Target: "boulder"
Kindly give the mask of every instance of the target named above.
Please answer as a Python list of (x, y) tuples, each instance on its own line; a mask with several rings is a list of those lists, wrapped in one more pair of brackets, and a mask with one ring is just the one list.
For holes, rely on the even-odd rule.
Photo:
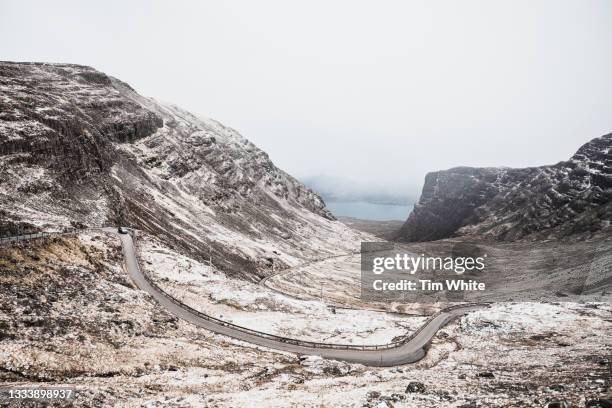
[(408, 385), (405, 392), (408, 393), (423, 393), (425, 392), (426, 388), (424, 384), (420, 382), (413, 381), (408, 384)]

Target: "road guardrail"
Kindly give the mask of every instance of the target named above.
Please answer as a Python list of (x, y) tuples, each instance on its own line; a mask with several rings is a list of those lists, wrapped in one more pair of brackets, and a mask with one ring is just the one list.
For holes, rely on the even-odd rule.
[(283, 343), (296, 345), (308, 348), (334, 349), (345, 350), (373, 351), (384, 350), (400, 347), (416, 337), (423, 330), (436, 318), (440, 315), (447, 312), (458, 309), (479, 306), (484, 304), (472, 303), (455, 305), (444, 308), (430, 316), (417, 330), (397, 341), (379, 345), (359, 345), (347, 344), (325, 343), (301, 340), (275, 335), (244, 327), (213, 317), (191, 307), (168, 293), (163, 289), (144, 271), (140, 267), (140, 258), (138, 246), (136, 239), (136, 234), (132, 233), (131, 234), (136, 249), (137, 267), (147, 282), (166, 298), (178, 306), (203, 319), (225, 327), (231, 328), (239, 332)]
[(36, 232), (24, 233), (19, 235), (7, 236), (0, 236), (0, 246), (6, 246), (21, 242), (47, 238), (59, 236), (74, 235), (78, 232), (83, 230), (79, 230), (72, 228), (72, 229), (60, 231), (52, 232)]
[[(148, 283), (166, 298), (178, 306), (203, 319), (235, 330), (242, 333), (283, 343), (309, 348), (369, 351), (385, 350), (399, 347), (413, 339), (423, 330), (436, 318), (442, 314), (457, 309), (479, 306), (484, 306), (483, 304), (475, 303), (461, 304), (450, 306), (440, 310), (432, 315), (415, 331), (410, 334), (405, 336), (400, 340), (380, 345), (362, 345), (327, 343), (316, 342), (296, 339), (275, 335), (240, 326), (208, 315), (187, 305), (164, 290), (145, 272), (140, 267), (140, 260), (139, 249), (136, 237), (136, 230), (130, 228), (129, 232), (136, 249), (135, 253), (138, 269)], [(38, 239), (69, 235), (75, 235), (76, 233), (97, 228), (88, 228), (79, 230), (73, 229), (55, 232), (44, 232), (28, 233), (15, 236), (5, 237), (0, 237), (0, 246), (31, 240)], [(449, 315), (449, 320), (453, 317)]]

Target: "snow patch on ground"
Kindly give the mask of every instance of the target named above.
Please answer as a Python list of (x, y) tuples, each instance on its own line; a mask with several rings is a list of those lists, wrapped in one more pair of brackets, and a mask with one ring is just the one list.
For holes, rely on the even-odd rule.
[(185, 303), (212, 316), (246, 327), (268, 333), (307, 340), (336, 343), (363, 344), (385, 344), (416, 329), (426, 319), (422, 317), (412, 317), (373, 311), (337, 309), (332, 309), (317, 300), (304, 301), (291, 298), (256, 284), (228, 277), (214, 268), (179, 254), (150, 239), (140, 239), (142, 263), (146, 271), (153, 276), (162, 288)]

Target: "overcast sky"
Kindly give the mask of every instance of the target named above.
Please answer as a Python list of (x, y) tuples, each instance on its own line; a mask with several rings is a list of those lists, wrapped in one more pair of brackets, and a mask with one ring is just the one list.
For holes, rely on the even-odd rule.
[(0, 60), (66, 62), (90, 65), (129, 83), (142, 94), (172, 102), (200, 115), (214, 118), (234, 128), (269, 153), (276, 165), (301, 178), (323, 175), (405, 190), (415, 189), (428, 171), (461, 165), (480, 166), (525, 166), (555, 163), (570, 156), (583, 142), (612, 131), (612, 0), (493, 1), (285, 1), (170, 1), (38, 2), (0, 1)]

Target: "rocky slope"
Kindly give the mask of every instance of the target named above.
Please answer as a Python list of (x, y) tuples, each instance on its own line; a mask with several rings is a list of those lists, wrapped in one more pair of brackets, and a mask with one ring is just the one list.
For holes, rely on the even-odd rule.
[(397, 235), (399, 241), (425, 241), (457, 236), (467, 236), (503, 240), (579, 237), (586, 238), (600, 231), (609, 231), (612, 218), (612, 133), (592, 140), (581, 147), (572, 158), (554, 165), (521, 169), (503, 168), (480, 168), (460, 167), (427, 174), (420, 200)]
[(320, 254), (347, 251), (359, 234), (335, 221), (320, 197), (274, 165), (266, 154), (235, 131), (212, 120), (199, 118), (174, 106), (140, 96), (127, 84), (88, 67), (64, 64), (22, 63), (2, 62), (0, 66), (0, 233), (13, 234), (20, 230), (51, 230), (69, 226), (90, 227), (121, 224), (143, 229), (196, 258), (208, 258), (210, 253), (216, 266), (252, 279), (268, 273), (274, 261), (278, 266), (289, 265)]

